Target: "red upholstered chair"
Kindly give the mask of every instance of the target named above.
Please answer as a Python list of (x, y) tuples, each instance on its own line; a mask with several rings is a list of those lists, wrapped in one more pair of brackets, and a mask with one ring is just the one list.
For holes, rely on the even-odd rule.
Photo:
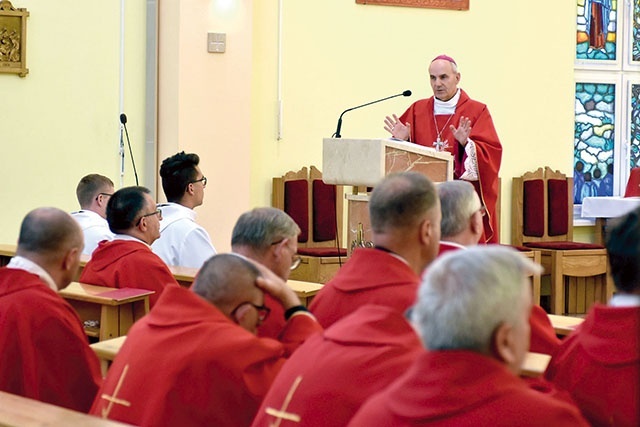
[(272, 206), (282, 209), (294, 219), (301, 229), (301, 233), (298, 240), (298, 253), (302, 259), (301, 265), (291, 273), (291, 279), (323, 283), (331, 279), (341, 265), (346, 260), (347, 250), (341, 247), (339, 236), (342, 229), (343, 207), (343, 187), (325, 184), (322, 180), (322, 174), (315, 166), (311, 166), (310, 171), (305, 167), (296, 172), (289, 172), (282, 177), (273, 178)]
[(541, 250), (541, 263), (545, 270), (543, 274), (551, 276), (551, 313), (556, 314), (570, 313), (574, 314), (585, 313), (595, 301), (606, 302), (613, 295), (613, 284), (609, 274), (609, 268), (606, 251), (602, 245), (572, 242), (573, 232), (572, 222), (573, 214), (572, 179), (548, 167), (513, 178), (512, 219), (512, 245)]
[(625, 192), (624, 197), (636, 197), (640, 196), (640, 166), (635, 168), (631, 169), (629, 178), (627, 183)]

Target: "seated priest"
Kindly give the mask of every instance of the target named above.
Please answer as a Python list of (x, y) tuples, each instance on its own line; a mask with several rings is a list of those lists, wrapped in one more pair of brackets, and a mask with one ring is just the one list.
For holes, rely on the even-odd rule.
[[(268, 268), (284, 281), (288, 280), (290, 274), (300, 263), (300, 259), (297, 255), (297, 238), (300, 233), (300, 228), (291, 217), (282, 210), (270, 207), (260, 207), (244, 213), (238, 219), (233, 229), (231, 243), (232, 251), (258, 262)], [(258, 336), (264, 337), (277, 338), (282, 331), (286, 323), (281, 305), (267, 293), (265, 297), (265, 305), (271, 309), (271, 315), (258, 327)]]
[(425, 267), (437, 256), (440, 237), (440, 205), (434, 184), (424, 175), (414, 172), (404, 172), (386, 176), (373, 190), (368, 204), (375, 248), (357, 248), (346, 263), (312, 300), (310, 309), (325, 328), (352, 312), (355, 308), (369, 303), (388, 306), (402, 312), (414, 303), (420, 277)]
[[(440, 251), (440, 255), (449, 251), (463, 249), (478, 244), (482, 235), (482, 218), (484, 210), (479, 197), (472, 184), (462, 180), (457, 180), (440, 183), (437, 187), (442, 213)], [(560, 342), (548, 316), (542, 307), (537, 304), (533, 304), (529, 321), (531, 329), (530, 351), (544, 354), (553, 355), (559, 346)]]
[(76, 190), (76, 195), (81, 208), (80, 210), (71, 213), (72, 217), (77, 221), (81, 228), (84, 235), (84, 247), (83, 254), (87, 255), (91, 255), (100, 241), (113, 239), (113, 234), (109, 228), (106, 218), (106, 208), (109, 199), (114, 192), (114, 184), (108, 177), (97, 174), (90, 174), (83, 177), (78, 184)]
[(640, 426), (640, 208), (619, 219), (611, 228), (606, 244), (612, 277), (617, 291), (607, 305), (596, 304), (591, 308), (584, 321), (571, 335), (564, 340), (548, 366), (545, 377), (561, 388), (569, 392), (589, 422), (595, 425)]
[(135, 186), (120, 189), (112, 195), (107, 205), (107, 219), (110, 228), (115, 234), (113, 241), (102, 241), (81, 273), (80, 282), (94, 285), (121, 288), (138, 288), (156, 291), (150, 297), (150, 307), (154, 306), (160, 295), (167, 286), (179, 286), (173, 275), (165, 263), (152, 251), (150, 246), (160, 235), (160, 221), (163, 212), (158, 209), (147, 188)]
[(65, 288), (77, 275), (82, 251), (84, 245), (82, 232), (79, 226), (70, 215), (56, 208), (38, 208), (28, 213), (21, 224), (16, 254), (5, 268), (0, 268), (0, 390), (81, 412), (88, 412), (101, 382), (99, 361), (89, 346), (81, 321), (74, 309), (58, 295), (58, 290)]
[[(221, 426), (238, 427), (249, 426), (273, 380), (292, 351), (311, 335), (323, 330), (313, 316), (302, 306), (294, 291), (268, 269), (237, 254), (218, 254), (209, 259), (199, 272), (191, 289), (169, 286), (148, 315), (133, 325), (123, 346), (110, 369), (91, 410), (92, 414), (141, 426)], [(258, 326), (270, 313), (264, 304), (266, 292), (282, 305), (288, 321), (280, 341), (255, 336)]]
[(523, 257), (513, 249), (496, 246), (478, 246), (444, 255), (432, 263), (424, 276), (411, 318), (426, 348), (407, 371), (389, 386), (365, 402), (350, 422), (349, 426), (461, 426), (513, 426), (518, 425), (561, 426), (587, 426), (578, 409), (571, 404), (532, 389), (518, 375), (528, 348), (529, 338), (529, 326), (528, 319), (531, 306), (531, 293), (528, 275), (540, 271), (540, 266)]

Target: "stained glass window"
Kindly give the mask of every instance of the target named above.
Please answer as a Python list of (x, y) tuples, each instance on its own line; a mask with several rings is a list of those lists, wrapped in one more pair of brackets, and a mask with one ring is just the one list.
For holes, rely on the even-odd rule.
[[(587, 60), (616, 60), (617, 44), (616, 46), (618, 21), (617, 6), (618, 0), (577, 0), (577, 30), (576, 59)], [(638, 8), (638, 1), (636, 0), (635, 8)], [(634, 26), (634, 33), (636, 29)]]
[(632, 50), (632, 61), (640, 61), (640, 0), (635, 0), (633, 6), (633, 21)]
[(629, 138), (630, 144), (630, 169), (636, 167), (640, 166), (640, 106), (638, 101), (640, 94), (640, 84), (631, 84), (631, 98), (630, 102), (631, 114)]
[(599, 196), (612, 196), (614, 179), (614, 160), (615, 102), (615, 84), (581, 82), (576, 83), (575, 102), (574, 168), (574, 204), (581, 204), (584, 197)]

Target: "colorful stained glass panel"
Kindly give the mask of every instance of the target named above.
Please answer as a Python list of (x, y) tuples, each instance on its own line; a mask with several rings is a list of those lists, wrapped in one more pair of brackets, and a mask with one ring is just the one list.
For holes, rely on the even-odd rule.
[(633, 84), (631, 87), (631, 91), (630, 106), (631, 110), (630, 131), (629, 139), (630, 143), (630, 169), (636, 167), (640, 166), (640, 106), (638, 101), (640, 96), (640, 84)]
[(640, 0), (634, 0), (633, 5), (633, 24), (632, 47), (632, 61), (640, 61)]
[(581, 204), (584, 197), (599, 196), (613, 196), (615, 109), (615, 84), (582, 82), (576, 83), (575, 100), (574, 160), (574, 204)]
[(618, 21), (617, 6), (618, 0), (577, 0), (577, 26), (576, 59), (587, 60), (616, 60), (616, 44)]

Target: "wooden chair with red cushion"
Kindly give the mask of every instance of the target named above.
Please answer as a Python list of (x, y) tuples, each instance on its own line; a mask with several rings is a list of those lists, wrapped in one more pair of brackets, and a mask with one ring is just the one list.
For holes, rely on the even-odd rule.
[(613, 285), (610, 275), (606, 249), (601, 245), (573, 242), (573, 197), (572, 193), (573, 179), (559, 172), (546, 167), (513, 178), (512, 217), (512, 245), (541, 250), (541, 263), (545, 270), (543, 274), (551, 276), (551, 313), (556, 314), (570, 313), (575, 314), (585, 313), (595, 301), (606, 303), (613, 293)]
[(343, 209), (343, 187), (325, 184), (322, 180), (322, 173), (313, 165), (309, 170), (305, 167), (296, 172), (289, 172), (281, 177), (273, 178), (272, 206), (281, 209), (291, 216), (301, 229), (301, 233), (298, 240), (298, 253), (302, 259), (300, 266), (291, 273), (290, 279), (322, 283), (329, 281), (346, 260), (348, 250), (340, 248), (339, 233), (342, 229)]

